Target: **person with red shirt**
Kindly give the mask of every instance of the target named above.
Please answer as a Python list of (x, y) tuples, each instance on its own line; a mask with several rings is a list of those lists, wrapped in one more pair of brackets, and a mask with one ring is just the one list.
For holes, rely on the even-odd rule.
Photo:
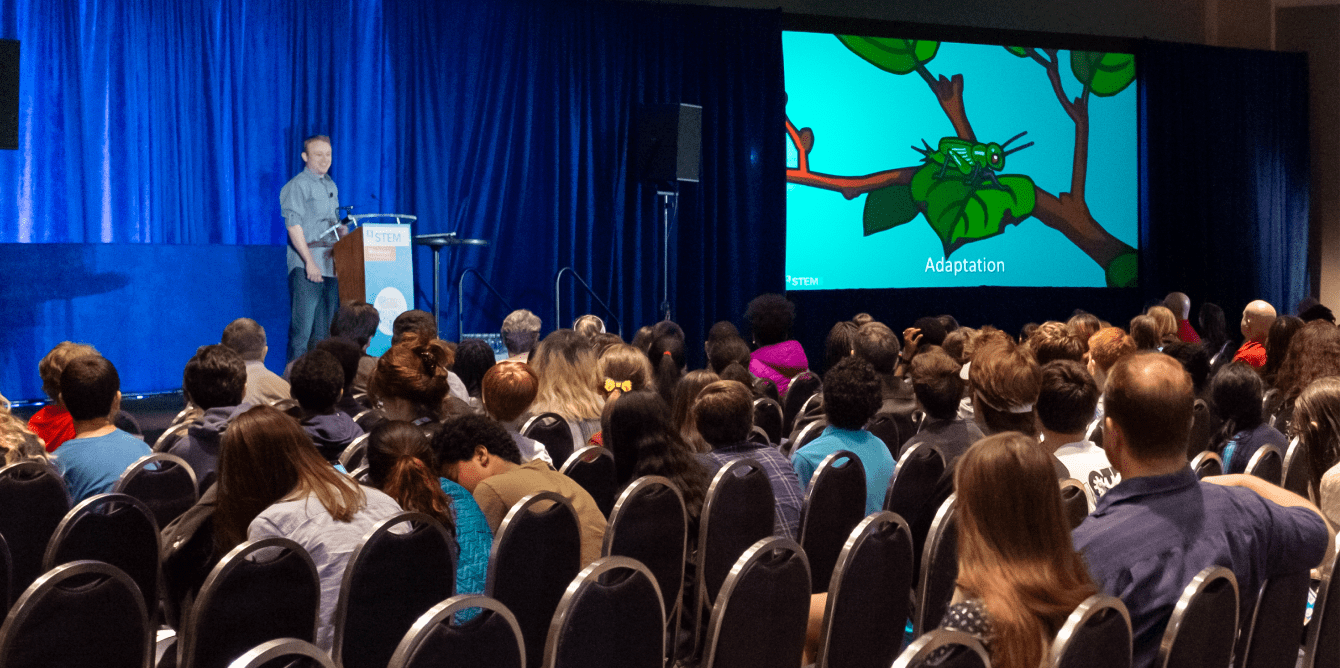
[(28, 428), (44, 441), (46, 452), (54, 452), (62, 443), (75, 437), (74, 423), (72, 418), (60, 400), (60, 377), (67, 364), (77, 358), (90, 355), (99, 355), (98, 351), (90, 345), (64, 341), (54, 347), (39, 363), (39, 374), (43, 383), (43, 390), (52, 401), (29, 419)]
[(1231, 361), (1243, 361), (1255, 368), (1260, 369), (1265, 365), (1267, 357), (1264, 344), (1271, 326), (1277, 318), (1276, 308), (1262, 300), (1257, 300), (1248, 304), (1244, 311), (1240, 327), (1245, 340)]
[(1173, 312), (1177, 319), (1178, 326), (1177, 335), (1181, 341), (1189, 343), (1200, 343), (1201, 339), (1189, 321), (1190, 299), (1185, 293), (1173, 292), (1165, 297), (1164, 306)]

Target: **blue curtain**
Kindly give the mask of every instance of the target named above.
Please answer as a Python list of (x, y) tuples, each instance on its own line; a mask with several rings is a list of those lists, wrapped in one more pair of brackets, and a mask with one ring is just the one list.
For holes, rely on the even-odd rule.
[(1143, 172), (1146, 201), (1143, 236), (1145, 248), (1141, 282), (1164, 290), (1183, 290), (1197, 303), (1205, 299), (1221, 304), (1231, 320), (1250, 300), (1265, 299), (1283, 313), (1293, 313), (1296, 303), (1309, 294), (1308, 255), (1309, 188), (1308, 77), (1305, 54), (1154, 43), (1146, 45), (1140, 62), (1145, 143)]
[[(475, 267), (515, 306), (536, 310), (550, 330), (598, 307), (564, 283), (563, 322), (554, 322), (553, 278), (560, 267), (572, 266), (610, 303), (628, 333), (658, 317), (660, 233), (654, 187), (639, 182), (627, 148), (641, 103), (685, 102), (704, 106), (702, 183), (682, 186), (671, 256), (674, 316), (696, 338), (717, 318), (736, 318), (754, 293), (782, 288), (784, 205), (780, 12), (579, 1), (296, 0), (285, 4), (222, 0), (170, 4), (151, 0), (9, 1), (0, 13), (0, 37), (21, 39), (20, 150), (0, 152), (0, 243), (98, 243), (281, 246), (285, 239), (277, 201), (280, 187), (301, 168), (301, 138), (318, 133), (333, 136), (333, 176), (355, 213), (398, 212), (419, 215), (415, 233), (447, 232), (490, 241), (490, 247), (443, 253), (443, 336), (454, 336), (454, 280), (465, 267)], [(12, 368), (26, 368), (60, 339), (90, 339), (95, 332), (75, 331), (69, 320), (21, 324), (38, 330)], [(505, 307), (468, 282), (466, 331), (496, 331)], [(417, 251), (421, 309), (431, 293), (430, 254)], [(218, 339), (213, 330), (182, 334), (192, 348)], [(141, 390), (175, 388), (180, 377), (166, 377)], [(151, 274), (135, 277), (130, 288), (169, 280)], [(271, 349), (283, 349), (283, 332), (270, 331)]]

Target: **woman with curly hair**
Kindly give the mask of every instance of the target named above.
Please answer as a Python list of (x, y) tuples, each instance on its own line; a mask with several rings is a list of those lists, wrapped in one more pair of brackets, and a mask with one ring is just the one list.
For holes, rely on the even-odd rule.
[(1287, 353), (1276, 377), (1276, 387), (1281, 399), (1279, 407), (1274, 413), (1276, 427), (1288, 431), (1295, 401), (1312, 382), (1322, 377), (1340, 376), (1340, 329), (1325, 321), (1313, 321), (1304, 325), (1291, 339)]
[(402, 339), (381, 356), (369, 382), (369, 393), (381, 406), (382, 411), (388, 419), (421, 423), (440, 420), (447, 416), (444, 403), (450, 390), (448, 373), (454, 361), (454, 354), (443, 341), (411, 332), (404, 335)]
[(809, 367), (803, 346), (791, 337), (795, 316), (795, 305), (781, 294), (762, 294), (749, 303), (745, 315), (749, 322), (754, 344), (759, 347), (753, 352), (749, 370), (754, 376), (771, 380), (780, 394), (784, 395), (791, 379)]
[(23, 421), (13, 415), (10, 410), (10, 402), (0, 394), (0, 457), (0, 467), (31, 460), (46, 462), (49, 459), (45, 450), (43, 440), (26, 427)]

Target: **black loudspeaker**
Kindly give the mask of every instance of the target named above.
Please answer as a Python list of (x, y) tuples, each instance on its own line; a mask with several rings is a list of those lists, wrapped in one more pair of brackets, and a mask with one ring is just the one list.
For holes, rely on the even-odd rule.
[(16, 150), (18, 145), (19, 56), (19, 40), (0, 39), (0, 149)]
[(698, 182), (700, 177), (702, 118), (702, 106), (688, 104), (641, 105), (638, 114), (634, 136), (635, 165), (640, 180), (655, 182), (681, 181)]

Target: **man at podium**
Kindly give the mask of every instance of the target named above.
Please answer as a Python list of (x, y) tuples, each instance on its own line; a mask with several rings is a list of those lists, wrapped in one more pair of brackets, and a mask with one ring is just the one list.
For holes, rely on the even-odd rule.
[(287, 252), (288, 282), (291, 300), (291, 318), (286, 361), (291, 362), (304, 354), (327, 335), (332, 318), (338, 306), (338, 288), (332, 255), (332, 246), (347, 229), (338, 224), (338, 189), (328, 173), (332, 158), (330, 138), (324, 135), (314, 135), (304, 140), (301, 156), (306, 166), (304, 170), (292, 178), (281, 190), (280, 201), (289, 241)]

